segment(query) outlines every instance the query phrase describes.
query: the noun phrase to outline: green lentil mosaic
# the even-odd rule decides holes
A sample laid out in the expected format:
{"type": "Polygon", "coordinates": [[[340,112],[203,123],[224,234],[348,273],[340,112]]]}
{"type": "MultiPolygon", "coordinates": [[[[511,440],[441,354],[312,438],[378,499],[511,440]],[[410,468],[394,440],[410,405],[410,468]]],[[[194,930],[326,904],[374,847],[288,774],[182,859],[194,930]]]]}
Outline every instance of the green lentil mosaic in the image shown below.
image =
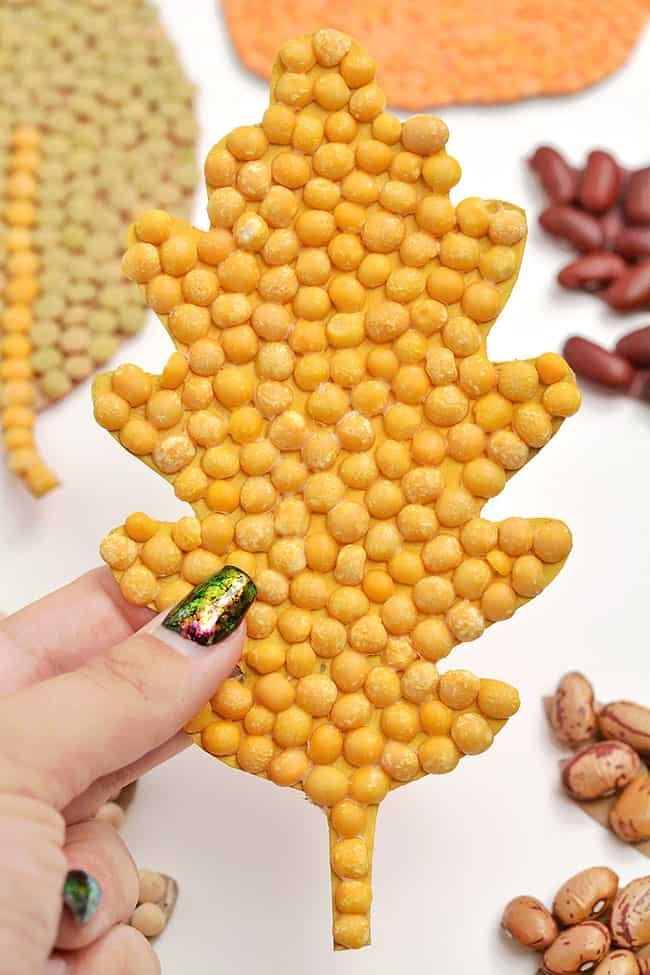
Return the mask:
{"type": "MultiPolygon", "coordinates": [[[[61,398],[114,355],[122,338],[135,334],[144,323],[145,307],[119,269],[128,225],[145,209],[163,204],[178,216],[187,214],[197,175],[194,151],[196,125],[192,109],[193,87],[182,70],[152,6],[140,0],[7,0],[0,7],[0,35],[2,42],[0,74],[0,198],[4,196],[10,135],[15,125],[36,125],[43,133],[32,239],[39,259],[39,295],[34,303],[31,339],[38,407],[61,398]]],[[[0,250],[0,262],[5,258],[4,245],[0,250]]]]}

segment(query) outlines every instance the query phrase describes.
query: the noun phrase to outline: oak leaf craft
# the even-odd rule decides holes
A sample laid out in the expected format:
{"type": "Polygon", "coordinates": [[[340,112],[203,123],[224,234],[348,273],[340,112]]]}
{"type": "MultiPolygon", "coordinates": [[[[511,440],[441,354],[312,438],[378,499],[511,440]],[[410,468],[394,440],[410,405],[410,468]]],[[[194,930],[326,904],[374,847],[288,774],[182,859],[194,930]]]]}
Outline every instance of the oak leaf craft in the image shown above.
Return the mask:
{"type": "Polygon", "coordinates": [[[547,441],[581,402],[572,372],[557,354],[494,366],[486,356],[486,336],[515,283],[526,235],[524,212],[509,204],[470,198],[453,207],[448,192],[460,179],[460,167],[445,151],[448,129],[440,119],[421,115],[403,123],[386,113],[372,60],[349,36],[327,29],[288,42],[279,52],[262,125],[238,127],[210,151],[205,168],[211,229],[202,231],[158,211],[147,212],[131,229],[124,267],[164,323],[177,348],[159,377],[130,365],[95,379],[95,417],[116,439],[169,481],[194,513],[171,525],[135,512],[100,547],[128,601],[163,610],[227,563],[245,569],[257,583],[258,599],[249,611],[242,674],[227,681],[187,728],[197,743],[227,764],[303,791],[329,817],[335,947],[356,949],[368,943],[372,844],[378,805],[392,789],[425,775],[451,772],[463,756],[484,752],[519,704],[515,688],[459,670],[438,674],[437,664],[459,643],[477,639],[492,622],[507,618],[554,579],[572,546],[569,531],[560,521],[513,518],[495,524],[480,517],[481,508],[547,441]]]}

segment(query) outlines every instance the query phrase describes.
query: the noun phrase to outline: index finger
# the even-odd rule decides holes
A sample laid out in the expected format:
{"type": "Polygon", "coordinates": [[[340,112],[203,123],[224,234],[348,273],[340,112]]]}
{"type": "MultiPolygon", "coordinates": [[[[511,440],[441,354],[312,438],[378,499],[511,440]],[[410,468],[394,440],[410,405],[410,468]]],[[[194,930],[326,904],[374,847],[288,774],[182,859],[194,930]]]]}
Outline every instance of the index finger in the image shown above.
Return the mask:
{"type": "Polygon", "coordinates": [[[126,603],[107,566],[89,572],[72,582],[8,617],[0,622],[0,693],[10,693],[36,682],[79,667],[87,660],[105,651],[114,644],[125,639],[151,619],[151,611],[126,603]]]}
{"type": "Polygon", "coordinates": [[[3,789],[42,799],[61,811],[98,779],[133,762],[174,735],[198,711],[233,670],[243,650],[244,626],[237,626],[256,595],[252,581],[240,569],[226,567],[191,592],[169,615],[173,621],[157,617],[150,632],[139,632],[76,671],[36,684],[5,699],[0,707],[0,780],[3,789]]]}

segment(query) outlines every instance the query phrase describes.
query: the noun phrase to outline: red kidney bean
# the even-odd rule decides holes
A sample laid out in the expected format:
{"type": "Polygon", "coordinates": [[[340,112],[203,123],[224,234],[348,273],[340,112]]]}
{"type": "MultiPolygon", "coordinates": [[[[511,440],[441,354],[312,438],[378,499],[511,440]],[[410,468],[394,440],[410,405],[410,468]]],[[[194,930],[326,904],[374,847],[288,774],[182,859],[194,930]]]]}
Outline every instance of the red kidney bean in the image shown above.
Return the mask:
{"type": "Polygon", "coordinates": [[[645,261],[630,267],[609,287],[599,295],[614,309],[624,311],[646,308],[650,308],[650,260],[645,261]]]}
{"type": "Polygon", "coordinates": [[[568,339],[564,346],[563,355],[573,370],[579,375],[611,388],[623,389],[629,386],[634,378],[635,371],[632,365],[625,359],[584,338],[575,336],[568,339]]]}
{"type": "Polygon", "coordinates": [[[620,256],[609,251],[596,251],[585,255],[565,266],[558,274],[558,280],[561,285],[570,289],[580,289],[592,291],[611,284],[626,268],[626,264],[620,256]]]}
{"type": "Polygon", "coordinates": [[[620,339],[615,348],[616,353],[625,358],[635,365],[643,367],[650,367],[650,324],[627,334],[620,339]]]}
{"type": "Polygon", "coordinates": [[[619,206],[614,206],[600,217],[600,222],[603,235],[603,247],[609,250],[616,249],[615,244],[618,234],[624,226],[624,222],[622,212],[619,206]]]}
{"type": "Polygon", "coordinates": [[[650,223],[650,166],[632,173],[628,181],[625,194],[624,207],[626,215],[631,222],[637,224],[650,223]]]}
{"type": "Polygon", "coordinates": [[[551,235],[562,238],[570,242],[579,250],[585,252],[596,250],[602,247],[603,233],[599,221],[593,216],[582,211],[575,207],[564,205],[551,205],[542,212],[539,219],[542,227],[551,235]]]}
{"type": "Polygon", "coordinates": [[[529,161],[529,165],[537,174],[543,187],[551,200],[555,203],[569,203],[575,198],[578,182],[578,174],[554,148],[546,146],[540,146],[529,161]]]}
{"type": "Polygon", "coordinates": [[[617,202],[621,183],[621,172],[617,163],[611,154],[602,150],[594,150],[589,154],[585,171],[579,188],[579,199],[583,206],[592,211],[600,213],[612,207],[617,202]]]}
{"type": "Polygon", "coordinates": [[[614,248],[616,251],[625,257],[631,259],[650,256],[650,225],[648,226],[629,226],[621,228],[616,237],[614,248]]]}
{"type": "Polygon", "coordinates": [[[627,392],[630,397],[638,399],[646,403],[650,403],[650,369],[638,369],[636,372],[633,380],[627,392]]]}

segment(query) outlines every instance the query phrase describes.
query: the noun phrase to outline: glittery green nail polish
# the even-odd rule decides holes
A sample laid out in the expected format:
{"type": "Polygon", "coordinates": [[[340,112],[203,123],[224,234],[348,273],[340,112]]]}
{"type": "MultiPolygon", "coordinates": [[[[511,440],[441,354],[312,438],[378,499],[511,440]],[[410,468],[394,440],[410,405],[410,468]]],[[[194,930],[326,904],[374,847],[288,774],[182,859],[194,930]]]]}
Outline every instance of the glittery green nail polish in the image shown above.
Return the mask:
{"type": "Polygon", "coordinates": [[[256,588],[249,576],[239,568],[232,566],[225,566],[221,570],[193,589],[167,616],[163,622],[163,626],[196,643],[206,646],[214,645],[224,639],[235,630],[256,597],[256,588]]]}
{"type": "Polygon", "coordinates": [[[102,896],[101,888],[97,881],[89,874],[81,870],[70,870],[67,875],[63,890],[63,901],[79,925],[84,925],[95,915],[99,907],[102,896]]]}

